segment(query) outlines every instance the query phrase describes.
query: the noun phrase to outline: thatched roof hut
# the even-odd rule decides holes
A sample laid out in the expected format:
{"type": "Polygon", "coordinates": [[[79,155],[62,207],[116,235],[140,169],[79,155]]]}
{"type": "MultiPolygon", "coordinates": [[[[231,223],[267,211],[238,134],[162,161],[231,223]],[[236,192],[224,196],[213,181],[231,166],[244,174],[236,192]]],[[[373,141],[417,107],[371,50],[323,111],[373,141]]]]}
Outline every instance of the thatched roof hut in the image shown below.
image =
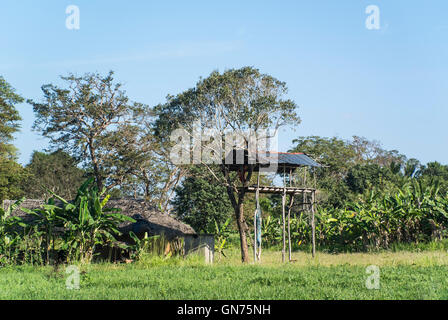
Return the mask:
{"type": "MultiPolygon", "coordinates": [[[[142,200],[130,199],[111,199],[107,204],[107,208],[118,208],[122,210],[122,214],[129,216],[136,220],[136,223],[127,222],[120,225],[120,230],[123,234],[127,234],[131,231],[140,236],[147,232],[149,236],[163,234],[168,238],[181,237],[185,235],[192,235],[196,234],[193,228],[186,224],[181,222],[170,215],[164,214],[150,206],[148,203],[142,200]]],[[[39,200],[27,199],[21,205],[21,207],[29,209],[35,209],[44,204],[44,200],[39,200]]],[[[12,214],[14,216],[20,216],[26,221],[32,220],[34,218],[19,209],[15,209],[12,214]]],[[[8,207],[15,202],[11,200],[3,200],[3,209],[8,207]]]]}

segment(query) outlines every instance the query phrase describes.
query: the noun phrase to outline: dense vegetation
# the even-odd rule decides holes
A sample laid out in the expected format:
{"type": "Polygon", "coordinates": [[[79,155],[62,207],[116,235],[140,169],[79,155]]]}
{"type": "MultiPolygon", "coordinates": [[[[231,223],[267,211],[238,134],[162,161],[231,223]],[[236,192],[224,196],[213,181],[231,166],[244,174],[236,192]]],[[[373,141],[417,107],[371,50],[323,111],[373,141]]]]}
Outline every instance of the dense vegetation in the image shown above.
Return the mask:
{"type": "MultiPolygon", "coordinates": [[[[448,218],[448,166],[435,162],[422,165],[415,159],[409,159],[395,151],[384,150],[379,143],[356,137],[348,141],[336,138],[313,137],[296,138],[291,152],[305,152],[322,164],[323,168],[299,170],[293,178],[296,185],[315,186],[318,190],[316,220],[317,243],[321,249],[333,252],[352,250],[356,251],[388,248],[395,243],[416,243],[442,239],[447,236],[448,218]]],[[[200,209],[203,204],[207,205],[207,212],[227,212],[231,209],[222,209],[223,203],[213,201],[213,196],[203,192],[215,187],[211,181],[208,186],[202,172],[201,177],[191,176],[178,188],[174,204],[180,215],[184,212],[178,203],[187,203],[196,210],[189,210],[189,219],[199,226],[205,224],[208,218],[200,209]],[[201,190],[192,188],[195,184],[201,184],[201,190]]],[[[261,203],[263,214],[263,246],[279,246],[282,240],[281,199],[277,196],[261,196],[261,203]]],[[[293,249],[305,248],[310,243],[311,235],[309,207],[300,206],[300,196],[292,210],[291,229],[293,249]]],[[[253,208],[250,197],[246,204],[251,209],[247,211],[247,221],[252,222],[253,208]]]]}
{"type": "MultiPolygon", "coordinates": [[[[32,223],[10,216],[11,208],[2,208],[0,224],[0,263],[48,263],[55,260],[56,253],[61,252],[64,261],[91,261],[96,247],[113,244],[117,224],[125,218],[117,212],[106,212],[103,207],[109,196],[143,198],[165,213],[173,213],[198,231],[217,234],[217,248],[220,253],[238,237],[243,261],[248,262],[255,203],[253,195],[245,194],[243,186],[255,183],[256,177],[250,169],[239,175],[221,164],[202,162],[198,165],[175,165],[169,155],[173,144],[170,134],[180,126],[192,128],[196,122],[222,135],[230,128],[245,130],[277,129],[284,125],[296,125],[300,123],[295,102],[286,98],[286,84],[253,68],[247,67],[220,73],[216,71],[198,82],[194,88],[167,98],[166,102],[153,107],[131,100],[111,72],[103,76],[99,74],[71,75],[62,78],[63,87],[50,84],[42,86],[43,100],[28,100],[36,115],[35,129],[51,141],[51,149],[45,152],[35,151],[26,167],[17,163],[17,151],[13,144],[13,136],[20,128],[20,116],[16,107],[25,100],[0,76],[0,199],[41,198],[47,201],[43,207],[28,213],[36,217],[32,223]],[[89,181],[78,190],[78,186],[90,177],[89,181]]],[[[318,248],[332,252],[376,250],[402,243],[420,243],[440,240],[446,237],[448,225],[448,166],[434,161],[425,165],[394,150],[385,150],[379,143],[355,136],[350,140],[312,136],[293,139],[291,152],[304,152],[322,164],[321,168],[298,170],[293,179],[294,184],[313,186],[318,189],[317,198],[316,227],[318,248]]],[[[281,199],[277,196],[262,196],[260,202],[263,213],[263,247],[278,246],[281,242],[281,199]]],[[[309,209],[297,200],[292,208],[292,241],[294,249],[308,248],[310,239],[309,209]]],[[[273,177],[262,177],[262,184],[273,184],[273,177]]]]}
{"type": "Polygon", "coordinates": [[[32,210],[20,207],[22,200],[18,201],[5,210],[0,208],[0,266],[15,264],[54,264],[80,262],[89,264],[98,252],[97,247],[113,247],[116,243],[115,236],[120,234],[118,227],[120,222],[128,221],[135,222],[134,220],[120,213],[118,209],[110,208],[104,208],[111,196],[104,194],[105,190],[99,192],[91,177],[78,190],[75,199],[70,202],[55,194],[43,205],[39,208],[32,210]],[[27,221],[17,216],[12,216],[12,210],[20,209],[34,218],[27,221]]]}

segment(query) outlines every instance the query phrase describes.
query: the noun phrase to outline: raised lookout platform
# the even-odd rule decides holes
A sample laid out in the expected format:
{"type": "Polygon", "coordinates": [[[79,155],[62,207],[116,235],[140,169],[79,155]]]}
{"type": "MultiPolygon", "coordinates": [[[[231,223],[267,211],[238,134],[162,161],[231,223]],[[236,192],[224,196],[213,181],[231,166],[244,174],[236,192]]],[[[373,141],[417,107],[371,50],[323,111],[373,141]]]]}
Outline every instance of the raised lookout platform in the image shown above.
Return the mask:
{"type": "MultiPolygon", "coordinates": [[[[291,195],[297,195],[305,193],[312,193],[316,191],[316,189],[312,188],[287,187],[286,188],[282,187],[270,186],[259,186],[259,193],[274,194],[281,194],[285,193],[291,195]]],[[[257,192],[257,186],[251,186],[244,188],[246,192],[253,193],[257,192]]],[[[241,190],[244,187],[240,187],[241,190]]]]}

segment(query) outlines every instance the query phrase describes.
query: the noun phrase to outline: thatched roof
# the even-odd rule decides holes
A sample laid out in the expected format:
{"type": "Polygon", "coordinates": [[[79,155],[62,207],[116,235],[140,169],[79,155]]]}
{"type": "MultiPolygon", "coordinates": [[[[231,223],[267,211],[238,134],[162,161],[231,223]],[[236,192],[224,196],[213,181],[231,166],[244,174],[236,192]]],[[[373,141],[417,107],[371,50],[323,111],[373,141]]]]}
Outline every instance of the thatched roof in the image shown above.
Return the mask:
{"type": "MultiPolygon", "coordinates": [[[[111,208],[118,208],[122,210],[122,213],[135,219],[138,222],[134,223],[127,222],[120,225],[120,228],[123,233],[127,233],[130,231],[134,231],[134,233],[138,234],[142,232],[148,232],[148,235],[155,235],[164,233],[167,237],[181,236],[189,234],[196,234],[192,227],[186,224],[181,222],[170,215],[164,214],[150,206],[148,203],[142,200],[130,199],[112,199],[107,203],[106,207],[111,208]]],[[[27,199],[20,206],[31,210],[37,208],[45,202],[42,200],[27,199]]],[[[19,209],[15,209],[12,214],[14,216],[19,216],[28,221],[33,218],[19,209]]],[[[2,206],[6,208],[13,204],[14,200],[4,200],[2,206]]]]}
{"type": "Polygon", "coordinates": [[[121,208],[122,213],[135,219],[137,223],[132,224],[128,222],[121,226],[122,232],[126,233],[131,230],[138,234],[142,232],[148,232],[149,235],[161,234],[162,233],[169,237],[186,235],[187,234],[197,234],[192,227],[176,219],[172,215],[164,214],[149,205],[144,200],[126,199],[110,199],[106,207],[113,208],[121,208]]]}

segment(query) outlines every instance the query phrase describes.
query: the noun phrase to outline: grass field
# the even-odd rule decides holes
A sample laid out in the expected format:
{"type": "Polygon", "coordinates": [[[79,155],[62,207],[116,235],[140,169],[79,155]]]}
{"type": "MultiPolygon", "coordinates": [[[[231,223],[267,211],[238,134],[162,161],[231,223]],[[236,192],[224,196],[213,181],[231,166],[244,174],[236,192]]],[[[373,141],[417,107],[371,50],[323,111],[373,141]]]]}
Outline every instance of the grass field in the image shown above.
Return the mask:
{"type": "Polygon", "coordinates": [[[164,259],[156,257],[147,257],[136,263],[128,264],[94,264],[80,267],[81,271],[80,290],[67,290],[65,267],[55,271],[53,267],[34,267],[30,266],[10,267],[0,269],[0,299],[448,299],[448,255],[446,251],[438,250],[418,252],[401,251],[397,252],[330,254],[319,253],[314,260],[306,253],[295,253],[293,257],[296,262],[282,265],[280,252],[264,251],[262,265],[240,265],[238,250],[229,251],[229,257],[223,259],[212,266],[204,264],[196,258],[185,259],[179,258],[164,259]],[[367,276],[366,267],[370,265],[377,265],[380,269],[380,289],[367,289],[365,284],[367,276]]]}

